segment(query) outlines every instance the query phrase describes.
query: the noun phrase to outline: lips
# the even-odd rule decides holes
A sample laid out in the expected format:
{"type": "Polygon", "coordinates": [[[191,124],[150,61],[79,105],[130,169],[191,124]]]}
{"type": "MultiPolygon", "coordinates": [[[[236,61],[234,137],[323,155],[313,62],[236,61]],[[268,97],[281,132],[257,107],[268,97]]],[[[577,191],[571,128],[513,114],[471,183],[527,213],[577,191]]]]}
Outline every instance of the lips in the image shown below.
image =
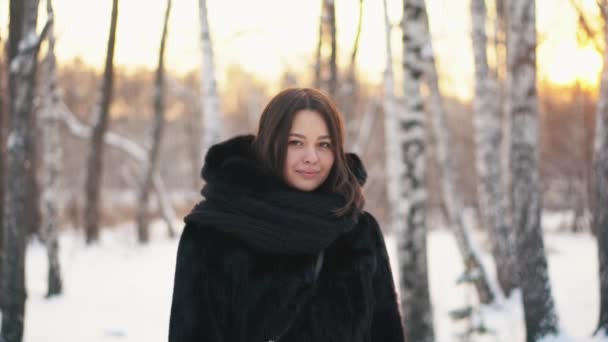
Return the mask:
{"type": "Polygon", "coordinates": [[[300,170],[296,171],[296,172],[306,178],[312,178],[319,174],[319,171],[315,171],[300,170]]]}

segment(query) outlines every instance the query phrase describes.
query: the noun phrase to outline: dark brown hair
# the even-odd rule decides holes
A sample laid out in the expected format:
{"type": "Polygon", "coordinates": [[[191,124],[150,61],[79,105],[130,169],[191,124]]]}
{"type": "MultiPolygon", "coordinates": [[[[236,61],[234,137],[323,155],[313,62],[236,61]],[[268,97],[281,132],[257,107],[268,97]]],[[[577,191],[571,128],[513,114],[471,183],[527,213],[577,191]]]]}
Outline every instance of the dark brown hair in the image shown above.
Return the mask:
{"type": "Polygon", "coordinates": [[[337,210],[336,214],[341,216],[351,212],[356,215],[363,209],[364,199],[361,188],[353,172],[348,166],[344,149],[345,132],[343,119],[336,106],[330,98],[318,90],[307,88],[290,88],[282,91],[269,101],[262,114],[259,123],[258,132],[254,142],[254,147],[257,157],[266,169],[278,177],[284,180],[283,169],[286,157],[288,138],[295,115],[302,110],[309,110],[317,112],[322,116],[327,126],[332,144],[332,149],[335,157],[331,172],[322,186],[342,196],[345,201],[345,205],[337,210]]]}

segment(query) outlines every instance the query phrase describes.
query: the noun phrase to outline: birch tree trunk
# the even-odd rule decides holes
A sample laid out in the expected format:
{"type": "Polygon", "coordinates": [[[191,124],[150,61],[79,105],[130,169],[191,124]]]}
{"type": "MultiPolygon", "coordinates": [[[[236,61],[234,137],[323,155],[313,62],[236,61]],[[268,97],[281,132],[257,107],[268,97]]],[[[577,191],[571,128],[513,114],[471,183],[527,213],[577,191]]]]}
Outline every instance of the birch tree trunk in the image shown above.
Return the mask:
{"type": "MultiPolygon", "coordinates": [[[[508,102],[507,97],[507,67],[508,63],[507,58],[508,22],[507,0],[495,0],[496,11],[495,40],[496,59],[495,78],[497,82],[498,102],[498,111],[500,119],[502,140],[500,150],[502,185],[505,188],[507,212],[506,218],[507,224],[511,231],[512,249],[516,252],[515,239],[515,230],[512,219],[512,211],[510,207],[510,190],[510,168],[509,164],[510,146],[510,117],[507,106],[508,102]]],[[[517,275],[515,275],[517,285],[517,275]]],[[[517,263],[516,257],[514,262],[517,263]]]]}
{"type": "Polygon", "coordinates": [[[465,272],[474,284],[480,301],[486,304],[492,302],[496,296],[490,285],[485,268],[481,262],[476,248],[462,217],[463,212],[462,201],[457,194],[456,185],[456,168],[452,157],[453,153],[450,148],[452,141],[447,127],[446,116],[439,84],[432,45],[432,40],[427,16],[425,15],[423,21],[423,25],[419,34],[424,37],[424,45],[422,49],[422,55],[424,66],[424,72],[429,92],[429,103],[431,112],[433,116],[433,125],[437,148],[438,161],[441,178],[442,197],[446,208],[449,224],[455,235],[456,241],[465,266],[465,272]]]}
{"type": "Polygon", "coordinates": [[[399,157],[398,125],[394,89],[394,75],[392,63],[391,25],[388,15],[387,0],[383,0],[385,28],[386,62],[383,81],[384,85],[384,96],[383,100],[384,114],[385,148],[385,158],[386,188],[388,200],[389,228],[391,232],[396,232],[398,228],[404,225],[404,221],[398,222],[402,218],[397,212],[400,199],[400,190],[401,188],[399,176],[403,173],[402,162],[399,157]]]}
{"type": "Polygon", "coordinates": [[[498,282],[507,297],[517,285],[516,273],[517,267],[515,258],[513,237],[508,224],[508,198],[501,165],[501,147],[502,135],[501,112],[497,102],[498,96],[496,79],[489,69],[487,61],[487,38],[485,29],[486,19],[486,9],[485,0],[471,0],[472,38],[475,63],[475,96],[473,105],[475,116],[474,120],[476,149],[477,188],[482,222],[492,237],[493,246],[492,252],[496,266],[498,282]]]}
{"type": "Polygon", "coordinates": [[[335,13],[335,4],[334,0],[325,0],[325,5],[327,8],[327,12],[326,12],[328,16],[327,21],[329,29],[330,35],[331,49],[331,53],[329,63],[329,68],[330,72],[328,82],[328,92],[332,98],[336,99],[337,91],[338,80],[337,63],[337,45],[335,13]]]}
{"type": "MultiPolygon", "coordinates": [[[[363,0],[359,0],[359,12],[357,30],[350,58],[348,69],[346,73],[345,78],[340,88],[339,100],[346,123],[347,129],[355,126],[351,124],[355,119],[357,115],[355,111],[357,107],[359,94],[359,88],[356,76],[356,61],[358,50],[362,25],[363,7],[363,0]]],[[[352,139],[358,133],[350,131],[352,132],[347,131],[347,141],[352,141],[352,139]]],[[[359,130],[363,130],[367,129],[365,126],[359,125],[359,130]]],[[[363,118],[359,121],[363,122],[363,118]]]]}
{"type": "Polygon", "coordinates": [[[315,77],[315,87],[326,91],[334,99],[336,99],[338,82],[337,59],[336,29],[335,20],[335,4],[334,0],[322,0],[320,27],[319,30],[319,39],[316,52],[315,77]],[[323,48],[324,44],[329,44],[330,48],[330,54],[329,58],[324,58],[323,53],[323,48]]]}
{"type": "Polygon", "coordinates": [[[46,79],[43,109],[41,113],[43,149],[43,169],[42,214],[43,229],[42,236],[47,249],[48,263],[48,284],[47,297],[58,295],[62,293],[62,286],[61,269],[59,259],[59,247],[58,234],[59,220],[58,215],[61,207],[59,194],[60,190],[59,178],[62,155],[61,145],[59,139],[59,125],[58,112],[59,96],[57,86],[56,70],[54,24],[54,13],[51,0],[47,0],[47,14],[49,23],[47,55],[45,59],[46,79]]]}
{"type": "Polygon", "coordinates": [[[96,109],[87,164],[87,173],[85,189],[86,198],[85,213],[85,232],[87,245],[99,240],[99,226],[100,222],[99,207],[100,196],[102,181],[103,154],[104,150],[103,137],[107,129],[109,118],[109,110],[112,99],[113,77],[113,63],[115,43],[118,9],[118,0],[113,0],[110,29],[108,42],[103,81],[99,103],[96,109]]]}
{"type": "Polygon", "coordinates": [[[600,294],[600,309],[598,326],[595,335],[602,337],[608,337],[608,209],[608,97],[608,23],[605,21],[608,16],[608,3],[604,0],[600,4],[604,22],[604,61],[597,112],[596,113],[596,126],[594,152],[595,186],[593,206],[593,229],[596,233],[598,244],[599,268],[600,294]]]}
{"type": "Polygon", "coordinates": [[[480,302],[486,304],[493,302],[498,295],[492,289],[485,269],[477,252],[478,248],[474,244],[469,231],[462,216],[463,214],[462,199],[458,196],[457,185],[456,165],[452,157],[454,153],[451,149],[452,141],[438,84],[437,73],[435,67],[434,59],[431,55],[426,63],[428,68],[426,74],[430,92],[430,105],[433,116],[433,125],[437,151],[437,157],[440,173],[442,197],[447,213],[448,223],[455,235],[458,247],[464,263],[465,272],[475,287],[480,302]]]}
{"type": "Polygon", "coordinates": [[[24,324],[26,293],[25,274],[26,220],[31,208],[28,208],[28,197],[32,185],[28,180],[29,167],[31,167],[33,141],[28,133],[33,113],[33,101],[35,89],[37,61],[40,39],[36,33],[36,27],[38,7],[38,0],[22,0],[22,34],[17,55],[12,59],[9,69],[11,74],[9,87],[14,87],[14,96],[11,101],[11,123],[7,146],[7,184],[3,220],[4,228],[3,249],[5,256],[0,279],[4,293],[0,339],[4,342],[18,342],[22,340],[24,324]]]}
{"type": "MultiPolygon", "coordinates": [[[[39,199],[39,187],[36,176],[37,165],[37,159],[33,157],[31,161],[32,165],[28,170],[28,181],[31,185],[28,189],[29,192],[27,196],[28,206],[28,211],[25,223],[25,228],[28,235],[39,233],[40,217],[40,209],[38,205],[39,199]]],[[[10,1],[10,18],[7,57],[8,55],[7,68],[18,54],[19,44],[23,37],[23,15],[25,7],[23,1],[10,1]]],[[[15,81],[15,73],[8,72],[8,108],[13,108],[11,102],[16,98],[15,81]]],[[[36,131],[36,116],[30,116],[32,130],[28,131],[31,136],[27,139],[35,139],[36,131]]],[[[32,151],[32,155],[36,157],[36,145],[31,146],[32,151]]],[[[10,122],[10,113],[8,116],[10,122]]],[[[7,126],[11,123],[7,123],[7,126]]]]}
{"type": "Polygon", "coordinates": [[[404,46],[403,53],[405,109],[399,120],[399,131],[398,136],[404,168],[400,177],[402,189],[399,211],[399,215],[403,217],[403,223],[398,231],[398,249],[400,265],[401,308],[403,316],[406,340],[411,341],[429,342],[435,340],[428,281],[427,258],[427,229],[426,225],[427,193],[425,177],[425,158],[426,154],[425,117],[421,92],[422,77],[424,72],[424,61],[421,53],[427,43],[425,33],[426,9],[424,0],[404,0],[403,29],[403,38],[404,46]]]}
{"type": "Polygon", "coordinates": [[[168,0],[164,18],[160,44],[158,64],[155,77],[154,96],[154,108],[155,118],[153,130],[152,143],[148,156],[148,161],[144,170],[144,177],[141,186],[138,201],[139,205],[137,218],[138,230],[138,238],[139,242],[144,243],[149,241],[149,212],[148,214],[149,191],[152,186],[153,176],[155,171],[162,139],[165,122],[164,114],[165,110],[165,98],[164,63],[165,47],[168,25],[169,16],[171,11],[171,0],[168,0]]]}
{"type": "Polygon", "coordinates": [[[202,146],[201,165],[207,150],[214,144],[220,140],[222,127],[221,122],[222,114],[220,108],[220,101],[217,89],[212,40],[209,26],[206,0],[199,0],[199,11],[201,30],[202,68],[201,80],[202,104],[203,115],[202,126],[203,131],[202,138],[202,146]]]}
{"type": "MultiPolygon", "coordinates": [[[[7,112],[5,107],[6,103],[5,95],[8,90],[5,87],[5,71],[9,71],[7,66],[5,70],[5,61],[3,57],[6,55],[0,53],[0,275],[2,275],[3,262],[4,258],[3,242],[4,230],[3,219],[5,187],[5,167],[6,163],[5,160],[6,156],[5,141],[5,133],[7,122],[5,118],[7,112]]],[[[2,296],[3,292],[2,287],[2,282],[0,279],[0,313],[2,309],[2,296]]]]}
{"type": "MultiPolygon", "coordinates": [[[[6,118],[6,127],[3,132],[2,144],[6,151],[3,157],[8,159],[8,148],[6,145],[6,134],[10,129],[14,98],[16,98],[16,74],[10,71],[11,62],[17,57],[19,51],[18,46],[22,36],[22,27],[24,7],[24,2],[14,0],[10,1],[9,28],[7,47],[7,59],[6,66],[8,85],[7,83],[8,93],[8,102],[6,107],[8,111],[6,118]]],[[[0,215],[2,218],[2,227],[0,230],[2,246],[0,249],[0,273],[5,263],[4,258],[5,253],[4,249],[4,215],[0,215]]],[[[4,160],[4,164],[2,169],[3,177],[2,188],[3,186],[2,199],[3,204],[6,197],[6,188],[8,160],[4,160]]],[[[2,308],[4,298],[3,283],[0,276],[0,308],[2,308]]],[[[4,213],[4,205],[1,212],[4,213]]]]}
{"type": "Polygon", "coordinates": [[[356,62],[356,58],[358,53],[358,49],[360,38],[361,31],[362,27],[363,7],[363,0],[359,0],[359,6],[358,21],[357,30],[350,59],[349,68],[347,74],[347,89],[349,89],[348,84],[354,84],[355,80],[356,62]]]}
{"type": "Polygon", "coordinates": [[[520,285],[522,290],[527,342],[537,341],[547,336],[558,334],[558,320],[554,307],[547,267],[540,221],[541,203],[539,184],[538,155],[538,103],[536,85],[536,50],[535,1],[521,0],[511,0],[509,4],[509,17],[508,48],[509,112],[511,121],[510,161],[511,177],[511,207],[513,211],[513,222],[517,233],[516,240],[520,285]]]}
{"type": "Polygon", "coordinates": [[[317,46],[315,52],[314,77],[314,88],[321,89],[322,83],[322,45],[323,41],[324,21],[325,6],[324,5],[325,1],[322,0],[319,24],[319,28],[317,46]]]}

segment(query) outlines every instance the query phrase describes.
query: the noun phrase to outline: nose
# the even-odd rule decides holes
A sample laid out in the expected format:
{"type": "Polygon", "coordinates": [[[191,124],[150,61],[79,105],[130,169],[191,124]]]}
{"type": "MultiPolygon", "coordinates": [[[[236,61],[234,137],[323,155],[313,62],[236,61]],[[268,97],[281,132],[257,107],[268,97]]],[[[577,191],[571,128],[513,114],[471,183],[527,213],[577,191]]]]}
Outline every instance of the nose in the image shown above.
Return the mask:
{"type": "Polygon", "coordinates": [[[313,146],[309,146],[311,147],[307,147],[305,153],[304,158],[304,162],[307,164],[312,164],[317,163],[319,159],[316,148],[313,146]]]}

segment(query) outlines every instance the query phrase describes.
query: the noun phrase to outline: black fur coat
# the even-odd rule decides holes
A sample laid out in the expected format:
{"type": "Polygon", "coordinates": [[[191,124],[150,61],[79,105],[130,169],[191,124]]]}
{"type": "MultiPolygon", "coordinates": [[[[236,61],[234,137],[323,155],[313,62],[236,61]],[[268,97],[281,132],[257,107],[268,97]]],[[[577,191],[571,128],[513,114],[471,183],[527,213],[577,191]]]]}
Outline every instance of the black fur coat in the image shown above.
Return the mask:
{"type": "MultiPolygon", "coordinates": [[[[206,182],[203,192],[204,198],[185,219],[186,224],[179,243],[169,330],[169,342],[266,342],[270,341],[293,342],[399,342],[404,340],[394,285],[384,240],[376,220],[368,213],[336,219],[332,210],[340,206],[342,200],[322,189],[307,193],[291,189],[259,168],[251,150],[252,136],[240,136],[212,147],[206,157],[202,175],[206,182]]],[[[362,185],[367,174],[357,156],[349,153],[347,161],[362,185]]]]}

